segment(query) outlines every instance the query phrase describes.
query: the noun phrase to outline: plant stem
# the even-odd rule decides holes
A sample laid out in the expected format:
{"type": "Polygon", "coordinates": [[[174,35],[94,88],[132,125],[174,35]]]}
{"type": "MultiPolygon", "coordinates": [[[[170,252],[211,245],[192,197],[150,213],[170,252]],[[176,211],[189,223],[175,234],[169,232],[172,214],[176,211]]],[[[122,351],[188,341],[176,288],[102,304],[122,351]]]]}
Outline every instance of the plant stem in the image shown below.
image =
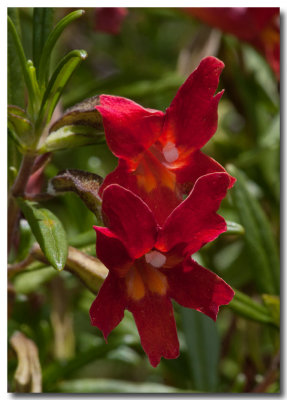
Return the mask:
{"type": "Polygon", "coordinates": [[[8,277],[9,279],[19,272],[23,271],[24,269],[30,265],[31,265],[31,263],[35,261],[34,257],[30,254],[29,254],[26,259],[18,263],[10,265],[8,265],[8,277]]]}
{"type": "Polygon", "coordinates": [[[19,208],[15,198],[19,196],[24,195],[25,189],[29,179],[33,166],[36,156],[32,154],[27,154],[23,156],[23,157],[18,175],[16,178],[14,183],[9,194],[8,201],[8,253],[10,252],[15,234],[19,213],[19,208]]]}

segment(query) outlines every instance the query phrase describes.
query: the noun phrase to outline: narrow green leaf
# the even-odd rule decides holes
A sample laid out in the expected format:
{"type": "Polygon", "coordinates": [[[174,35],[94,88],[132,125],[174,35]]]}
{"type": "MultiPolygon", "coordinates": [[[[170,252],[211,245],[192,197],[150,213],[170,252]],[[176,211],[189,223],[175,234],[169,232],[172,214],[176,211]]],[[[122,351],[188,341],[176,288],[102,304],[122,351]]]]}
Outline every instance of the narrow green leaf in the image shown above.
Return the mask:
{"type": "Polygon", "coordinates": [[[236,291],[233,300],[229,303],[228,307],[238,314],[245,318],[256,321],[261,323],[274,325],[278,327],[279,325],[275,318],[273,318],[267,307],[264,305],[260,304],[248,296],[244,294],[237,290],[236,291]]]}
{"type": "Polygon", "coordinates": [[[32,232],[37,240],[45,256],[54,268],[59,271],[63,269],[66,262],[68,251],[68,245],[64,228],[59,220],[52,212],[47,209],[40,207],[37,203],[23,200],[19,197],[18,202],[20,207],[31,228],[32,232]]]}
{"type": "Polygon", "coordinates": [[[15,145],[15,141],[13,137],[9,134],[10,130],[8,128],[8,141],[7,139],[8,147],[7,155],[8,167],[8,184],[9,188],[10,188],[14,181],[18,173],[22,157],[21,153],[19,151],[19,147],[15,145]]]}
{"type": "Polygon", "coordinates": [[[61,128],[55,132],[51,133],[46,140],[37,150],[39,154],[57,151],[65,149],[88,145],[103,143],[104,137],[104,132],[97,132],[93,127],[87,126],[76,126],[66,126],[61,128]]]}
{"type": "Polygon", "coordinates": [[[33,59],[36,69],[38,68],[41,55],[48,36],[51,31],[53,26],[54,8],[37,8],[39,7],[33,9],[33,59]]]}
{"type": "Polygon", "coordinates": [[[231,221],[226,221],[227,227],[227,231],[223,233],[226,235],[244,235],[245,231],[243,226],[235,222],[231,221]]]}
{"type": "Polygon", "coordinates": [[[15,45],[15,52],[17,53],[20,64],[26,85],[27,86],[30,103],[30,106],[33,110],[35,97],[34,94],[33,87],[28,70],[27,63],[24,51],[18,34],[14,24],[10,17],[8,15],[8,28],[15,45]]]}
{"type": "Polygon", "coordinates": [[[280,283],[280,269],[278,252],[271,226],[260,204],[254,196],[249,191],[246,178],[243,173],[239,171],[236,167],[230,165],[227,170],[238,179],[231,192],[232,199],[240,218],[241,223],[245,229],[245,239],[249,250],[250,258],[250,263],[249,268],[252,268],[254,280],[261,292],[272,294],[278,294],[280,283]]]}
{"type": "Polygon", "coordinates": [[[21,117],[23,118],[28,119],[28,117],[24,109],[15,105],[8,105],[8,114],[10,113],[21,117]]]}
{"type": "Polygon", "coordinates": [[[60,193],[72,191],[79,195],[80,197],[86,205],[97,217],[99,220],[101,213],[101,200],[98,193],[100,185],[103,181],[103,178],[96,174],[84,171],[78,170],[71,170],[67,169],[67,170],[61,172],[56,176],[52,178],[49,182],[48,188],[48,192],[53,192],[60,193]]]}
{"type": "Polygon", "coordinates": [[[53,74],[50,80],[47,88],[44,94],[41,106],[40,115],[39,120],[41,124],[44,119],[45,123],[49,122],[51,118],[53,112],[65,87],[71,76],[81,61],[87,57],[87,53],[83,50],[74,50],[69,53],[60,61],[53,74]]]}
{"type": "Polygon", "coordinates": [[[55,27],[49,35],[44,46],[42,54],[40,58],[39,67],[39,85],[41,89],[44,85],[48,77],[48,68],[50,60],[51,53],[58,39],[64,30],[71,22],[80,17],[84,14],[84,10],[78,10],[69,14],[60,21],[55,27]]]}
{"type": "Polygon", "coordinates": [[[269,312],[278,326],[279,328],[280,322],[280,299],[278,296],[274,296],[265,294],[263,296],[262,294],[263,301],[266,307],[268,308],[269,312]]]}
{"type": "Polygon", "coordinates": [[[32,123],[28,120],[24,113],[21,116],[21,109],[17,109],[16,107],[8,107],[8,127],[12,134],[15,139],[15,136],[22,145],[26,145],[28,146],[33,143],[34,139],[34,132],[32,123]]]}
{"type": "Polygon", "coordinates": [[[27,257],[32,245],[33,241],[34,241],[30,226],[29,225],[25,219],[21,219],[19,225],[20,236],[19,245],[17,252],[17,257],[16,261],[18,262],[23,260],[23,259],[27,257]]]}
{"type": "Polygon", "coordinates": [[[186,392],[180,389],[173,387],[157,383],[132,383],[128,381],[119,380],[111,379],[106,379],[102,378],[92,379],[86,378],[88,379],[82,379],[66,381],[61,382],[58,387],[60,392],[68,393],[181,393],[186,392]]]}
{"type": "MultiPolygon", "coordinates": [[[[24,83],[22,71],[21,66],[19,62],[16,44],[12,36],[8,32],[8,44],[7,48],[8,54],[7,53],[8,59],[8,103],[10,104],[17,105],[21,107],[25,107],[24,83]]],[[[8,8],[8,14],[13,22],[14,22],[15,28],[20,36],[20,29],[19,12],[18,8],[8,8]]]]}
{"type": "Polygon", "coordinates": [[[193,386],[194,390],[207,391],[215,391],[218,380],[218,367],[220,348],[220,342],[216,324],[207,316],[197,311],[181,307],[180,310],[182,318],[183,330],[188,350],[188,355],[192,378],[193,386]]]}
{"type": "Polygon", "coordinates": [[[40,100],[41,96],[39,87],[36,75],[36,69],[32,61],[28,59],[27,64],[28,71],[35,96],[35,100],[37,107],[37,111],[40,104],[40,100]]]}

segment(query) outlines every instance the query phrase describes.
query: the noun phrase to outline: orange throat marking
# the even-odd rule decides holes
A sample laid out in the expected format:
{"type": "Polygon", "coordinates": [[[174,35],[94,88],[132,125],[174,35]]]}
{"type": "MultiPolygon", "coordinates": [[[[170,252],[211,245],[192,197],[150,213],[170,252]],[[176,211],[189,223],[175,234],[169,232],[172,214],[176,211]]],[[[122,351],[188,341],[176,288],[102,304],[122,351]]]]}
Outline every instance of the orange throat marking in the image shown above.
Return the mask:
{"type": "Polygon", "coordinates": [[[135,171],[136,178],[137,176],[138,185],[142,188],[148,193],[155,189],[160,185],[166,186],[173,191],[175,190],[176,180],[175,174],[162,164],[151,152],[147,150],[144,155],[135,171]]]}
{"type": "MultiPolygon", "coordinates": [[[[148,263],[147,262],[145,257],[141,257],[140,259],[136,260],[134,266],[130,269],[125,278],[127,293],[130,298],[137,301],[142,299],[149,292],[156,293],[162,296],[166,294],[168,286],[167,279],[165,275],[157,269],[162,262],[164,262],[165,256],[162,255],[162,261],[157,261],[157,266],[155,267],[148,263]]],[[[149,252],[152,253],[157,253],[155,252],[149,252]]]]}

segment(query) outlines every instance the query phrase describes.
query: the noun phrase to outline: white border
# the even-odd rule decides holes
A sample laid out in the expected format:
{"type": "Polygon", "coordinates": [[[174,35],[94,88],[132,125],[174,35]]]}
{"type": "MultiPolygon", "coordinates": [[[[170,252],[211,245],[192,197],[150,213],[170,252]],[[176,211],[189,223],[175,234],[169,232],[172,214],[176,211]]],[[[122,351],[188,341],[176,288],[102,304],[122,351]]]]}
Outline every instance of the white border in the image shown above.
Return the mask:
{"type": "MultiPolygon", "coordinates": [[[[7,242],[6,239],[6,228],[7,224],[6,209],[7,204],[6,195],[7,168],[6,139],[7,73],[7,7],[55,7],[80,8],[101,6],[142,7],[186,7],[202,5],[192,1],[176,0],[155,1],[155,0],[144,1],[140,0],[116,0],[94,1],[92,2],[82,1],[79,7],[79,1],[72,0],[68,1],[50,0],[48,4],[44,1],[24,1],[2,1],[0,7],[0,21],[1,60],[0,99],[0,125],[1,129],[0,138],[0,147],[1,151],[0,164],[0,170],[2,174],[1,184],[3,193],[0,197],[2,218],[0,242],[2,275],[0,281],[0,292],[2,297],[0,307],[1,329],[0,342],[1,348],[0,371],[0,399],[10,399],[16,395],[7,393],[7,317],[6,277],[5,266],[7,242]]],[[[282,181],[282,194],[281,199],[287,199],[286,192],[286,160],[284,163],[282,158],[286,157],[287,143],[285,126],[286,114],[286,78],[284,73],[286,55],[286,4],[283,0],[271,2],[272,1],[224,1],[205,1],[203,6],[208,7],[214,6],[219,7],[272,7],[276,6],[281,8],[281,21],[283,25],[281,31],[281,69],[282,73],[281,84],[281,90],[282,106],[281,110],[282,122],[281,134],[282,136],[282,150],[281,155],[282,169],[281,173],[282,181]]],[[[283,352],[281,352],[284,357],[281,362],[281,382],[282,392],[285,391],[286,381],[286,366],[282,364],[286,362],[286,344],[283,342],[286,335],[286,320],[285,316],[286,304],[282,304],[282,322],[284,322],[281,330],[285,333],[281,335],[283,352]]],[[[285,230],[287,219],[283,203],[281,216],[283,224],[281,239],[282,256],[281,263],[282,271],[285,266],[285,253],[284,249],[287,247],[285,230]]],[[[59,399],[63,397],[83,398],[79,396],[44,394],[41,397],[48,399],[59,399]]],[[[237,398],[231,394],[217,395],[209,395],[209,397],[220,397],[237,398]]],[[[286,286],[286,271],[281,277],[284,278],[282,294],[285,290],[286,286]]],[[[93,397],[102,398],[114,398],[106,395],[94,394],[93,397]]],[[[253,399],[255,396],[241,395],[245,398],[253,399]]],[[[148,395],[147,397],[151,399],[155,399],[159,396],[148,395]]],[[[268,395],[268,398],[278,398],[278,395],[268,395]]],[[[207,397],[207,395],[197,396],[193,394],[189,397],[207,397]]],[[[286,393],[283,393],[280,397],[286,398],[286,393]]],[[[33,398],[41,398],[37,395],[33,395],[33,398]]],[[[171,398],[183,398],[176,395],[171,398]]],[[[286,294],[282,299],[286,300],[286,294]]],[[[167,397],[163,394],[161,397],[167,397]]]]}

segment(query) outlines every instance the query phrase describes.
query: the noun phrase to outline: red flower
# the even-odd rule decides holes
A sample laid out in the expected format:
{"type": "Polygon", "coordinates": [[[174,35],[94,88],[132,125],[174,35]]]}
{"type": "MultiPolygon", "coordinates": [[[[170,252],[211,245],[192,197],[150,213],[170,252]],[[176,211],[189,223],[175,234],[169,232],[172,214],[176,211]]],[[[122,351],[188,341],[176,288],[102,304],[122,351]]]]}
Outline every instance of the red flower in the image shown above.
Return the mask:
{"type": "MultiPolygon", "coordinates": [[[[214,96],[224,64],[214,57],[206,57],[181,87],[166,112],[143,108],[138,104],[128,99],[120,97],[105,95],[100,95],[100,105],[95,107],[102,115],[107,142],[111,150],[119,159],[119,164],[115,171],[107,176],[100,190],[100,195],[109,184],[116,183],[127,188],[141,197],[150,207],[158,223],[162,224],[171,212],[183,199],[183,195],[188,193],[197,178],[205,174],[219,171],[225,172],[224,168],[213,159],[203,154],[200,150],[214,134],[217,128],[217,107],[223,91],[214,96]]],[[[233,185],[235,179],[230,176],[229,187],[233,185]]]]}
{"type": "Polygon", "coordinates": [[[123,21],[128,13],[128,11],[126,8],[116,7],[101,7],[95,9],[95,30],[115,35],[119,34],[120,32],[123,21]]]}
{"type": "Polygon", "coordinates": [[[162,357],[175,358],[180,354],[171,300],[173,299],[185,307],[196,309],[215,320],[220,306],[230,302],[234,294],[233,290],[215,274],[197,264],[190,256],[201,248],[204,244],[213,240],[227,228],[223,218],[216,213],[230,183],[229,176],[225,173],[212,173],[199,178],[190,194],[168,217],[162,227],[158,227],[151,209],[139,197],[128,190],[116,184],[112,184],[104,190],[102,211],[104,220],[108,227],[94,227],[97,233],[97,256],[109,268],[109,273],[90,309],[90,315],[92,324],[102,330],[105,339],[123,318],[125,309],[132,311],[141,339],[141,343],[153,366],[157,365],[162,357]]]}
{"type": "Polygon", "coordinates": [[[198,18],[204,22],[225,32],[233,34],[241,40],[248,42],[253,46],[266,58],[279,80],[280,76],[280,30],[279,26],[280,8],[241,8],[234,7],[232,8],[189,8],[185,9],[186,12],[198,18]]]}

